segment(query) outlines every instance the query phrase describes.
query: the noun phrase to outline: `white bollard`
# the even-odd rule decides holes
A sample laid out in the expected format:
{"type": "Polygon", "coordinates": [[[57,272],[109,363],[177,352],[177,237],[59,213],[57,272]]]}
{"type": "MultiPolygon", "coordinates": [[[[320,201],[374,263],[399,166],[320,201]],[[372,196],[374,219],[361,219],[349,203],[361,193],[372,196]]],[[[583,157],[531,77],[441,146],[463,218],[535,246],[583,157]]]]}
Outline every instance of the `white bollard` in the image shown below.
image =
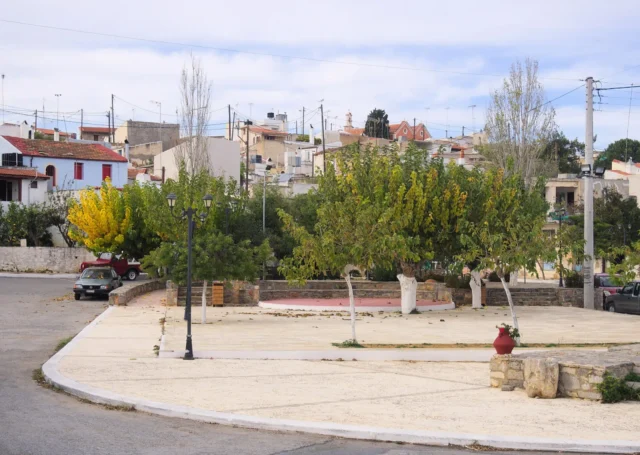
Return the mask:
{"type": "Polygon", "coordinates": [[[203,281],[202,300],[201,321],[202,324],[206,324],[206,284],[207,284],[206,280],[203,281]]]}

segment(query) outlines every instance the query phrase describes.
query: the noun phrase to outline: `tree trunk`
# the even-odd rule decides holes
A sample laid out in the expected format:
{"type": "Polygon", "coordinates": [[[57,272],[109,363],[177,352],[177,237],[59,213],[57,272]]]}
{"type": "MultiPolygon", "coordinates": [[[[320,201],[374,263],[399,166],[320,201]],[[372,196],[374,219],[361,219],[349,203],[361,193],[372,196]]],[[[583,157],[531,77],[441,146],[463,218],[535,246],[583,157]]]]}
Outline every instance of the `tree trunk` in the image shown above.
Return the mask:
{"type": "MultiPolygon", "coordinates": [[[[516,313],[511,294],[508,285],[504,279],[504,277],[500,276],[501,281],[507,297],[511,312],[513,323],[513,327],[519,330],[518,322],[516,313]]],[[[520,346],[520,337],[515,338],[516,346],[520,346]]]]}
{"type": "Polygon", "coordinates": [[[412,276],[407,276],[403,274],[398,274],[397,277],[400,283],[401,287],[401,308],[402,314],[409,314],[416,309],[416,304],[417,284],[417,280],[412,276]]]}
{"type": "MultiPolygon", "coordinates": [[[[536,261],[541,271],[543,278],[543,280],[546,280],[544,268],[544,265],[539,261],[541,260],[538,260],[536,261]]],[[[562,263],[561,266],[562,268],[562,263]]]]}
{"type": "Polygon", "coordinates": [[[344,275],[348,288],[349,293],[350,313],[351,321],[352,337],[353,343],[357,342],[355,327],[356,319],[355,302],[353,290],[351,281],[350,272],[357,269],[352,266],[345,267],[344,275]]]}
{"type": "Polygon", "coordinates": [[[476,309],[482,308],[482,284],[481,275],[479,271],[471,271],[471,276],[470,285],[472,293],[472,308],[478,308],[476,309]]]}
{"type": "Polygon", "coordinates": [[[206,324],[206,292],[207,282],[205,279],[203,282],[202,297],[201,322],[201,324],[206,324]]]}
{"type": "Polygon", "coordinates": [[[518,280],[518,274],[519,270],[516,270],[512,272],[511,271],[510,276],[509,284],[512,288],[513,287],[517,286],[518,280]]]}

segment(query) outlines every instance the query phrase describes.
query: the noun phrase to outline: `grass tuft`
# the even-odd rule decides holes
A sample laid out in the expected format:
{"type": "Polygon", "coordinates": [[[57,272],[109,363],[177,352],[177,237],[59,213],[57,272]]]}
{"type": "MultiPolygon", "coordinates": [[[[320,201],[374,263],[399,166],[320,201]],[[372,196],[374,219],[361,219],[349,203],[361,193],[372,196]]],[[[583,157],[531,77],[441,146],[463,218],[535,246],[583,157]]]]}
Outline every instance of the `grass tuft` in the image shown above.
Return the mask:
{"type": "Polygon", "coordinates": [[[74,337],[72,336],[63,339],[59,341],[54,350],[54,354],[58,352],[66,346],[74,337]]]}

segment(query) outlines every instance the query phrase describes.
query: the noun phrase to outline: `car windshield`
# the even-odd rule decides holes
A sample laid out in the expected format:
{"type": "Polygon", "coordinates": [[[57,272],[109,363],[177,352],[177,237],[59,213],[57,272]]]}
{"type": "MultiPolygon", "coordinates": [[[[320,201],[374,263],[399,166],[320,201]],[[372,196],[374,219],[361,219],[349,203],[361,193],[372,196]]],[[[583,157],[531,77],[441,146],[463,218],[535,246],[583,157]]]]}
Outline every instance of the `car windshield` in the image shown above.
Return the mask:
{"type": "Polygon", "coordinates": [[[106,269],[97,269],[87,268],[80,277],[83,279],[107,279],[111,276],[110,270],[106,269]]]}
{"type": "Polygon", "coordinates": [[[615,286],[611,281],[609,277],[601,277],[600,280],[601,287],[615,287],[615,286]]]}

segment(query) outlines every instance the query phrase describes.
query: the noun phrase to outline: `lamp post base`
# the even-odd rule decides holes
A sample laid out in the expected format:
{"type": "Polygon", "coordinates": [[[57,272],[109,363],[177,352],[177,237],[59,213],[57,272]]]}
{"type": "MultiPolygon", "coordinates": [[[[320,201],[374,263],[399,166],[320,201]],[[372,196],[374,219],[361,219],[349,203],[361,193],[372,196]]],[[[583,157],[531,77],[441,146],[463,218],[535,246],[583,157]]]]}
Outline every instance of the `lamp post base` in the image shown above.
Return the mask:
{"type": "Polygon", "coordinates": [[[183,358],[185,360],[192,360],[194,359],[193,352],[191,336],[187,336],[186,345],[186,350],[185,354],[183,358]]]}

